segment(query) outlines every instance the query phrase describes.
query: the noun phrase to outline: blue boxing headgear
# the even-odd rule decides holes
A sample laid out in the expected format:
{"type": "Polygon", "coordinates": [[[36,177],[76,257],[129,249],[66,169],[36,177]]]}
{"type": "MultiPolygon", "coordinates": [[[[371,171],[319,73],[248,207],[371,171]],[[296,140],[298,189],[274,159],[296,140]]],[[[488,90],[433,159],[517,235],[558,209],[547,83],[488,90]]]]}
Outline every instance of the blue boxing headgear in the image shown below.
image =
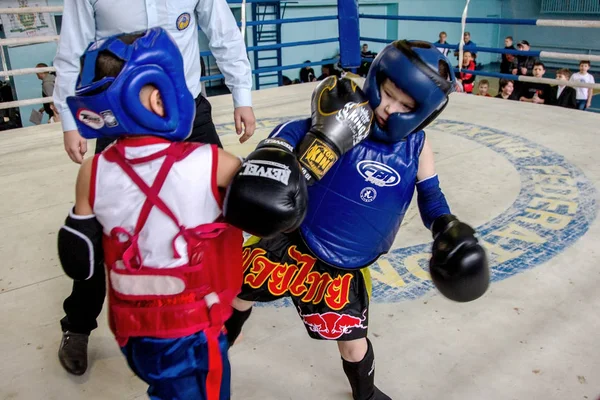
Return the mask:
{"type": "Polygon", "coordinates": [[[75,95],[67,98],[68,105],[77,122],[80,133],[85,138],[90,139],[104,137],[114,138],[127,135],[152,135],[166,138],[173,141],[183,141],[190,135],[195,117],[195,102],[186,84],[182,56],[176,44],[167,32],[161,28],[153,28],[139,34],[143,35],[131,44],[126,44],[116,35],[99,42],[90,44],[82,58],[82,67],[77,83],[75,95]],[[100,53],[107,53],[124,62],[123,67],[116,77],[102,77],[95,82],[96,61],[100,53]],[[159,89],[166,116],[162,117],[145,108],[139,98],[140,90],[147,85],[151,85],[159,89]]]}
{"type": "Polygon", "coordinates": [[[415,109],[408,113],[393,113],[387,118],[385,130],[377,124],[373,124],[371,138],[386,142],[397,142],[402,140],[410,134],[422,130],[440,114],[448,103],[448,95],[454,90],[455,76],[448,59],[431,44],[423,41],[407,41],[403,40],[391,43],[380,52],[371,65],[363,89],[373,110],[381,104],[380,87],[387,77],[399,88],[413,98],[416,103],[415,109]],[[439,70],[441,63],[445,63],[448,71],[449,79],[440,75],[439,70]]]}

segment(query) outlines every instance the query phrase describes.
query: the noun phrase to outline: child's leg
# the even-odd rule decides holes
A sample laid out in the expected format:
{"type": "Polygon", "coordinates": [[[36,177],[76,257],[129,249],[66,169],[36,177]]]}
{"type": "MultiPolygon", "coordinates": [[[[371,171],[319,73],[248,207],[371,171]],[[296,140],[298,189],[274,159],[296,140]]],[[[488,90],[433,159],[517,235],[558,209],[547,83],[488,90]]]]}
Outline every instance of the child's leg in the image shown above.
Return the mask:
{"type": "Polygon", "coordinates": [[[338,346],[342,359],[343,368],[351,386],[354,400],[392,400],[388,396],[381,392],[374,384],[375,374],[375,366],[374,353],[372,345],[368,338],[364,338],[348,341],[338,341],[338,346]]]}
{"type": "Polygon", "coordinates": [[[227,353],[228,349],[227,337],[224,333],[220,334],[218,340],[220,355],[220,360],[211,361],[220,361],[221,367],[220,379],[216,381],[217,389],[212,391],[207,389],[207,380],[211,378],[209,374],[209,366],[210,358],[207,338],[204,332],[199,332],[193,335],[176,339],[136,338],[130,339],[128,343],[122,350],[126,357],[130,367],[136,374],[149,385],[147,393],[152,400],[196,399],[201,400],[227,400],[231,397],[230,390],[231,371],[227,353]]]}

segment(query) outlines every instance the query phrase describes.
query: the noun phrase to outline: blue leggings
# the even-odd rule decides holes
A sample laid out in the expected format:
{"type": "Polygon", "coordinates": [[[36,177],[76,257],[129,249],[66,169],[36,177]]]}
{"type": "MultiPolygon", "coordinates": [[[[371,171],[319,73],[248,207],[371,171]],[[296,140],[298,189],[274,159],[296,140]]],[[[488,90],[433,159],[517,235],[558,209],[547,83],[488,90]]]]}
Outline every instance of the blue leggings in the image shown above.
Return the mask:
{"type": "MultiPolygon", "coordinates": [[[[147,392],[151,400],[207,400],[206,385],[208,370],[208,349],[207,338],[203,331],[192,335],[175,339],[163,339],[144,337],[130,338],[125,346],[121,349],[127,359],[129,365],[139,378],[150,385],[147,392]]],[[[231,375],[228,357],[228,343],[226,335],[221,333],[218,338],[223,371],[221,381],[219,400],[228,400],[230,396],[230,383],[231,375]]]]}

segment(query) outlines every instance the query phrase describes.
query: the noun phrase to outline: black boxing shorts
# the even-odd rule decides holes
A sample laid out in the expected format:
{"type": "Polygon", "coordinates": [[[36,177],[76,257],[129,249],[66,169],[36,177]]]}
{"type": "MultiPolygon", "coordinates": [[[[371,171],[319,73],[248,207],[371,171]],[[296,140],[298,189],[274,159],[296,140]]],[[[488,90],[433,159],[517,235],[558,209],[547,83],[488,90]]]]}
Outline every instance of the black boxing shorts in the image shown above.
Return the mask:
{"type": "Polygon", "coordinates": [[[256,302],[268,302],[287,297],[291,299],[307,330],[309,336],[314,339],[347,341],[367,337],[369,296],[371,289],[371,282],[368,268],[353,270],[345,270],[336,268],[319,261],[307,248],[298,233],[292,234],[281,234],[269,239],[250,238],[244,246],[243,256],[244,264],[244,278],[241,292],[238,297],[244,300],[256,302]]]}

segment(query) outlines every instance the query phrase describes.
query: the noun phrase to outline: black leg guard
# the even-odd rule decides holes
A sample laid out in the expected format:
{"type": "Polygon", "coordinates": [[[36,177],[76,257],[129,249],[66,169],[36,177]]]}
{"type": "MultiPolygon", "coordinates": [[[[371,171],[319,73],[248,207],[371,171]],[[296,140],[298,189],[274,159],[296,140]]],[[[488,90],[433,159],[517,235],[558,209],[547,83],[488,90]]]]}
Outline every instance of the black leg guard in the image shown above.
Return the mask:
{"type": "Polygon", "coordinates": [[[244,324],[251,314],[252,308],[245,311],[240,311],[234,308],[231,316],[225,323],[229,345],[231,347],[241,332],[242,328],[244,324]]]}
{"type": "Polygon", "coordinates": [[[347,361],[342,358],[344,371],[347,376],[351,386],[354,400],[390,400],[392,399],[380,391],[374,384],[375,370],[373,346],[367,337],[368,348],[365,357],[360,362],[351,362],[347,361]]]}

